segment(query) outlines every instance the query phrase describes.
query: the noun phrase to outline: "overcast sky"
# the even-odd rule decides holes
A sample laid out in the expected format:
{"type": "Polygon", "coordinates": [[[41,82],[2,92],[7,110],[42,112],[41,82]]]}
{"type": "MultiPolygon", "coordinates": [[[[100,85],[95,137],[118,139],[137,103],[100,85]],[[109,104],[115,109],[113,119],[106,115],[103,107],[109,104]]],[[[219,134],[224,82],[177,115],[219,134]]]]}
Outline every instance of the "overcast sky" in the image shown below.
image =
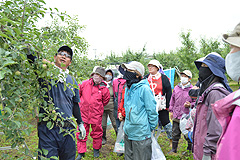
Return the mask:
{"type": "Polygon", "coordinates": [[[65,11],[71,15],[78,15],[80,25],[86,25],[86,29],[80,36],[84,36],[90,45],[88,52],[93,58],[95,53],[99,56],[103,53],[108,55],[111,51],[120,54],[129,48],[134,51],[140,51],[146,43],[147,53],[151,54],[155,52],[158,52],[174,50],[181,45],[179,34],[183,31],[191,30],[192,39],[198,39],[202,36],[215,38],[220,38],[222,34],[231,31],[240,21],[240,14],[239,12],[240,0],[173,0],[91,0],[46,0],[47,6],[57,8],[61,11],[65,11]]]}

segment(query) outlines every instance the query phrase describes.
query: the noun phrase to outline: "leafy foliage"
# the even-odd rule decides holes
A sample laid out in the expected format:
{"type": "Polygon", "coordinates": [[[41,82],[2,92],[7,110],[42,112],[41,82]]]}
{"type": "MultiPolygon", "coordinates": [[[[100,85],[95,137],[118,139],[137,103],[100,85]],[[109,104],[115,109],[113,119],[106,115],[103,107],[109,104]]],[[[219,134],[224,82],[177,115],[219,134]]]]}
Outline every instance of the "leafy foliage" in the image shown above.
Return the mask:
{"type": "MultiPolygon", "coordinates": [[[[39,114],[39,120],[48,121],[47,126],[51,128],[55,125],[49,121],[52,120],[62,121],[61,114],[54,112],[55,108],[50,98],[48,104],[43,100],[45,93],[49,91],[50,87],[46,88],[41,88],[37,79],[41,78],[46,82],[45,85],[48,85],[48,80],[53,79],[50,84],[55,85],[58,74],[52,64],[43,64],[45,63],[41,60],[45,58],[52,61],[57,49],[64,44],[66,44],[74,48],[74,52],[81,52],[81,55],[85,53],[88,46],[84,38],[80,37],[79,35],[84,26],[79,26],[77,17],[71,17],[65,13],[59,13],[57,9],[48,9],[44,7],[45,3],[44,0],[21,0],[9,1],[7,0],[0,3],[1,16],[0,23],[0,54],[2,58],[0,66],[1,97],[3,109],[3,115],[0,115],[1,123],[1,130],[4,131],[7,140],[11,141],[11,145],[13,148],[26,142],[24,137],[30,135],[34,126],[26,120],[26,116],[30,114],[34,117],[37,116],[37,109],[41,104],[44,108],[47,114],[39,114]],[[48,10],[54,22],[49,27],[39,28],[35,25],[39,19],[44,17],[47,13],[48,10]],[[33,65],[27,60],[27,55],[32,54],[37,57],[37,61],[33,65]],[[65,24],[62,28],[61,23],[65,24]]],[[[76,67],[80,68],[82,59],[80,58],[80,54],[73,57],[78,61],[78,63],[74,62],[76,67]]],[[[32,153],[27,148],[22,150],[32,158],[32,153]]],[[[72,74],[77,73],[78,69],[72,70],[72,74]]]]}

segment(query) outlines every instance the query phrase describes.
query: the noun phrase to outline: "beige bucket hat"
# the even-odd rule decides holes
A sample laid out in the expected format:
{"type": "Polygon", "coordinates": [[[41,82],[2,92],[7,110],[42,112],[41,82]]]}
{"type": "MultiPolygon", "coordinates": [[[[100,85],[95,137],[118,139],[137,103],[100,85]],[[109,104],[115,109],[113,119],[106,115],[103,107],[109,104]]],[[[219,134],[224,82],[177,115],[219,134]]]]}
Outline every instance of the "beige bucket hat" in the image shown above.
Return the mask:
{"type": "Polygon", "coordinates": [[[179,74],[184,74],[191,78],[192,78],[192,74],[190,70],[185,70],[179,74]]]}
{"type": "Polygon", "coordinates": [[[223,34],[223,41],[232,45],[237,46],[235,47],[240,47],[240,23],[239,23],[230,34],[223,34]]]}
{"type": "Polygon", "coordinates": [[[130,64],[124,63],[120,66],[125,69],[128,69],[137,71],[140,75],[140,76],[144,76],[144,71],[145,71],[144,67],[141,63],[136,61],[131,61],[133,62],[128,63],[130,64]]]}

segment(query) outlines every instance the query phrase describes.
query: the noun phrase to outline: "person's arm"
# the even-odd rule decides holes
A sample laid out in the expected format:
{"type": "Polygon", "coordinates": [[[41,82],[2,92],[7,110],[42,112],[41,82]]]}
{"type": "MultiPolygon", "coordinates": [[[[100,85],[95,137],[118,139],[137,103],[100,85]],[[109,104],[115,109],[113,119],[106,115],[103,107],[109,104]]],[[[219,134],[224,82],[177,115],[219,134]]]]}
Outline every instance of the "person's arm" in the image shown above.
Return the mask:
{"type": "MultiPolygon", "coordinates": [[[[86,131],[84,126],[84,122],[82,121],[80,109],[79,105],[80,99],[79,89],[75,88],[74,87],[75,96],[74,94],[73,101],[73,107],[72,109],[73,115],[76,119],[76,121],[78,125],[78,129],[80,132],[79,136],[77,137],[80,139],[84,139],[86,135],[86,131]]],[[[78,85],[75,79],[74,78],[75,82],[75,85],[78,86],[81,84],[78,85]]]]}
{"type": "Polygon", "coordinates": [[[166,75],[163,75],[162,73],[162,79],[163,77],[162,82],[162,84],[164,88],[164,90],[166,94],[166,107],[168,110],[170,101],[172,94],[172,90],[170,82],[166,75]]]}
{"type": "MultiPolygon", "coordinates": [[[[78,88],[74,88],[74,91],[75,93],[73,97],[73,105],[72,110],[73,116],[78,120],[76,120],[78,125],[83,122],[82,121],[80,110],[79,103],[80,102],[79,89],[78,89],[79,87],[78,88]]],[[[78,86],[78,85],[76,81],[74,77],[74,80],[75,86],[78,86]]]]}
{"type": "Polygon", "coordinates": [[[118,110],[118,117],[120,121],[124,120],[125,116],[126,116],[125,113],[124,102],[125,88],[122,90],[122,97],[118,110]]]}
{"type": "Polygon", "coordinates": [[[73,115],[77,120],[76,121],[78,125],[83,122],[81,116],[80,108],[77,102],[74,102],[73,105],[73,115]]]}
{"type": "Polygon", "coordinates": [[[216,153],[217,146],[217,143],[221,135],[222,131],[221,125],[220,124],[213,112],[211,106],[211,104],[216,103],[214,102],[225,97],[225,95],[220,92],[216,90],[212,90],[208,95],[207,99],[206,100],[208,103],[208,108],[206,120],[208,125],[207,134],[205,138],[205,143],[204,141],[203,147],[204,155],[209,156],[213,156],[211,155],[216,153]]]}
{"type": "Polygon", "coordinates": [[[148,121],[150,125],[150,129],[151,131],[155,129],[158,123],[158,114],[155,107],[152,106],[156,106],[156,102],[152,91],[149,86],[144,86],[143,90],[142,91],[143,98],[142,98],[144,103],[145,109],[148,116],[148,121]]]}
{"type": "Polygon", "coordinates": [[[169,112],[173,112],[173,108],[175,103],[175,91],[174,89],[170,100],[169,107],[169,112]]]}
{"type": "Polygon", "coordinates": [[[106,86],[103,90],[103,95],[102,100],[103,106],[105,106],[109,103],[110,97],[110,93],[108,88],[106,86]]]}
{"type": "Polygon", "coordinates": [[[171,99],[169,105],[169,111],[170,115],[169,116],[172,121],[173,117],[173,110],[175,103],[175,90],[173,90],[173,95],[172,93],[171,99]]]}
{"type": "Polygon", "coordinates": [[[114,79],[112,83],[113,92],[114,98],[115,101],[116,96],[115,92],[116,90],[115,86],[116,88],[116,83],[117,79],[114,79]]]}

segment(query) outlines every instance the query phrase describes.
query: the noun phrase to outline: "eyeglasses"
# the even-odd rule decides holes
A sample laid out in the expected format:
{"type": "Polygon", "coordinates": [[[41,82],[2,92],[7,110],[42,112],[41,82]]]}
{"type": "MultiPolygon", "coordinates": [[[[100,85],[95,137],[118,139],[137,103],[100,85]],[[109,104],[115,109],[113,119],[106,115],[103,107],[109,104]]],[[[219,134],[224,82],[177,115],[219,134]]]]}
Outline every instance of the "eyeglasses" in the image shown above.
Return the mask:
{"type": "Polygon", "coordinates": [[[67,52],[60,51],[59,53],[58,51],[58,55],[64,56],[64,54],[67,58],[71,58],[71,54],[70,56],[67,52]]]}
{"type": "Polygon", "coordinates": [[[146,67],[151,68],[156,67],[153,65],[149,65],[146,67]]]}

